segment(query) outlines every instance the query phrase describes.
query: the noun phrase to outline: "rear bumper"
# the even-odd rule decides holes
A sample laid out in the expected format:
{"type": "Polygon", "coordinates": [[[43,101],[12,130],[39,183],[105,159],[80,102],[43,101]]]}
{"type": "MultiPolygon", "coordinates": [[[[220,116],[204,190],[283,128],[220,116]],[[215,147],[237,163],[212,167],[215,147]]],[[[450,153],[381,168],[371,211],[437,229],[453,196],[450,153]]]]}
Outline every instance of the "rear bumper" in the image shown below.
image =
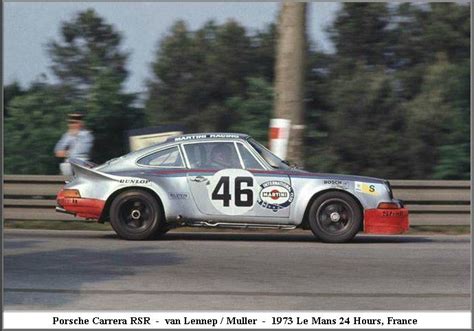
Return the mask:
{"type": "Polygon", "coordinates": [[[105,201],[104,200],[84,198],[66,198],[62,195],[62,191],[59,191],[57,198],[57,202],[58,206],[55,211],[70,214],[80,217],[91,219],[100,219],[103,210],[105,205],[105,201]]]}
{"type": "Polygon", "coordinates": [[[408,231],[409,227],[408,209],[404,208],[397,209],[366,209],[364,213],[364,232],[374,234],[400,234],[408,231]]]}

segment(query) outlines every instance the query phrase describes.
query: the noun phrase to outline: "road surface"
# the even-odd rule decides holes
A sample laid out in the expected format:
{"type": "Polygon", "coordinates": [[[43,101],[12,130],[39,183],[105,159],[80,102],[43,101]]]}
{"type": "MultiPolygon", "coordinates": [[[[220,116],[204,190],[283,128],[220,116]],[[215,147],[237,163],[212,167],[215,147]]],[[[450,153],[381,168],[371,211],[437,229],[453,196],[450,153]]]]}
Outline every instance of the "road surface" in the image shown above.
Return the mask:
{"type": "Polygon", "coordinates": [[[122,241],[114,233],[101,231],[66,231],[6,229],[4,237],[4,303],[7,310],[300,310],[470,310],[470,237],[466,235],[369,236],[360,235],[350,244],[326,244],[315,241],[309,231],[258,233],[253,232],[169,233],[160,240],[142,242],[122,241]]]}

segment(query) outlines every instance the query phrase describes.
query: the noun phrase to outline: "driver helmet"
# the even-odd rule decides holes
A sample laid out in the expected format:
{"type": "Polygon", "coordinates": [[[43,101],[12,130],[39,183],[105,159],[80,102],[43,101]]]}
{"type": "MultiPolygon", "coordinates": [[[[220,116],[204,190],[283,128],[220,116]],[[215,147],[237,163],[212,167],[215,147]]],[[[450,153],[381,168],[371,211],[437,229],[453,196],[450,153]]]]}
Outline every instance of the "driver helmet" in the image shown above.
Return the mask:
{"type": "Polygon", "coordinates": [[[231,167],[232,163],[232,153],[231,148],[229,145],[225,144],[217,144],[212,150],[210,156],[210,158],[211,162],[216,163],[223,166],[230,167],[231,167]]]}

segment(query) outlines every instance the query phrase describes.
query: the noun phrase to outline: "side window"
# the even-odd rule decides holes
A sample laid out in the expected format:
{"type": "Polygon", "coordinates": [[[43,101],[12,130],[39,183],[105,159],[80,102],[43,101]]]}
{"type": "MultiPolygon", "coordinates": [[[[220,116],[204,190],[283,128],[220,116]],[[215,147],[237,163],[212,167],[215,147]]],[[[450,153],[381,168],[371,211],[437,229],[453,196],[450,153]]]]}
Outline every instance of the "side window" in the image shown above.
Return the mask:
{"type": "Polygon", "coordinates": [[[151,166],[164,167],[184,167],[184,166],[178,147],[171,147],[173,148],[166,149],[149,155],[139,160],[138,164],[151,166]]]}
{"type": "Polygon", "coordinates": [[[210,142],[208,143],[199,143],[185,144],[183,145],[191,168],[198,169],[214,169],[237,168],[242,168],[234,143],[230,142],[210,142]]]}
{"type": "Polygon", "coordinates": [[[240,143],[237,143],[238,148],[246,169],[264,169],[262,166],[253,155],[249,152],[247,148],[240,143]]]}

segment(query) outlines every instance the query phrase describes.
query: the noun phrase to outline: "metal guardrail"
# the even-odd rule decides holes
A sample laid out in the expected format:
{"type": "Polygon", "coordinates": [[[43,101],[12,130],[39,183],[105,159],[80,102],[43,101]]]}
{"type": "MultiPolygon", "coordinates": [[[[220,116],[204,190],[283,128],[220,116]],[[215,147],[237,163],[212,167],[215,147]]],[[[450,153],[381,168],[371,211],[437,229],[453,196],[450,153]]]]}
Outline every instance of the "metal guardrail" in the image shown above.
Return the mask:
{"type": "MultiPolygon", "coordinates": [[[[395,197],[405,201],[406,205],[410,212],[410,224],[415,225],[470,225],[470,181],[434,180],[390,180],[395,197]]],[[[55,197],[67,178],[60,176],[11,175],[5,175],[4,180],[4,220],[31,220],[72,221],[78,219],[72,216],[55,212],[55,197]]]]}

